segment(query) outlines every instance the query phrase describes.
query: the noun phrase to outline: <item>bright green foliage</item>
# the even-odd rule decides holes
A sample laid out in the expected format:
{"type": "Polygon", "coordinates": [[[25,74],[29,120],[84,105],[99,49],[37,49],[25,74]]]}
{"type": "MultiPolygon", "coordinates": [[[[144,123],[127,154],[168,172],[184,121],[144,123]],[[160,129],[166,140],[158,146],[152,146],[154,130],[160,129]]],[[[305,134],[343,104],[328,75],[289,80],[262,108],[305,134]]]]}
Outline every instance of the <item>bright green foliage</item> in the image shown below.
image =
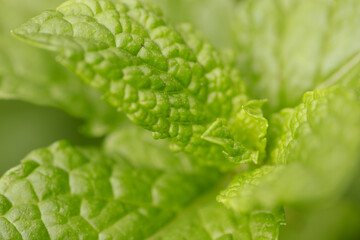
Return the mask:
{"type": "Polygon", "coordinates": [[[211,143],[217,144],[223,148],[223,152],[226,157],[233,162],[238,163],[248,163],[252,161],[255,163],[258,163],[259,153],[256,151],[250,151],[237,141],[234,141],[235,137],[231,130],[231,127],[225,119],[219,119],[213,123],[209,128],[202,136],[203,139],[211,143]]]}
{"type": "MultiPolygon", "coordinates": [[[[337,86],[327,89],[322,89],[306,93],[303,98],[303,103],[293,109],[285,109],[278,114],[274,114],[271,118],[271,125],[269,138],[272,143],[269,147],[270,157],[269,162],[276,164],[286,164],[295,161],[302,161],[311,162],[308,155],[303,152],[308,149],[304,147],[309,145],[308,154],[314,154],[317,144],[322,144],[322,148],[315,151],[322,151],[324,154],[332,145],[342,151],[341,146],[350,150],[352,145],[356,145],[358,137],[357,130],[360,130],[357,126],[360,114],[360,108],[356,92],[344,87],[337,86]],[[339,123],[345,124],[340,128],[338,128],[339,123]],[[315,138],[313,140],[308,138],[315,138]],[[318,140],[322,142],[316,142],[318,140]]],[[[344,151],[350,155],[352,151],[344,151]]]]}
{"type": "Polygon", "coordinates": [[[200,167],[197,163],[196,159],[191,159],[182,153],[172,153],[169,149],[167,140],[160,140],[154,141],[150,133],[129,123],[121,127],[106,137],[103,146],[106,153],[112,156],[116,156],[119,155],[131,161],[132,167],[151,168],[167,171],[174,171],[191,172],[200,167]]]}
{"type": "Polygon", "coordinates": [[[358,98],[353,90],[343,87],[334,87],[306,93],[303,98],[303,103],[294,109],[286,109],[279,114],[275,114],[270,122],[270,134],[269,139],[272,143],[269,147],[269,162],[278,166],[267,166],[241,173],[225,191],[221,193],[218,199],[227,205],[241,211],[263,207],[270,209],[278,207],[282,204],[297,206],[301,206],[333,199],[343,193],[356,173],[356,169],[360,167],[358,159],[360,139],[359,135],[360,129],[360,106],[358,98]]]}
{"type": "Polygon", "coordinates": [[[199,30],[208,38],[209,38],[214,45],[219,48],[229,47],[233,47],[232,30],[232,24],[228,24],[234,20],[235,11],[234,10],[234,0],[225,0],[221,1],[217,0],[178,0],[174,1],[164,0],[144,0],[157,5],[163,10],[165,17],[174,24],[188,22],[195,26],[199,30]]]}
{"type": "Polygon", "coordinates": [[[360,19],[360,2],[356,0],[344,0],[340,1],[326,0],[272,0],[248,0],[239,2],[236,24],[236,34],[239,50],[241,71],[249,84],[249,89],[254,97],[267,97],[272,110],[278,110],[282,107],[296,106],[304,92],[308,91],[325,82],[327,86],[334,83],[345,73],[359,63],[360,58],[359,54],[360,48],[360,30],[358,26],[360,19]]]}
{"type": "Polygon", "coordinates": [[[143,239],[147,238],[156,239],[253,239],[275,239],[279,225],[283,220],[267,213],[257,213],[247,216],[238,216],[214,202],[214,194],[211,190],[220,176],[215,170],[208,169],[194,172],[169,171],[131,166],[131,162],[122,158],[112,159],[94,149],[75,148],[66,142],[58,142],[45,149],[36,150],[25,158],[19,166],[7,172],[0,180],[0,239],[143,239]]]}
{"type": "Polygon", "coordinates": [[[187,25],[182,25],[177,30],[167,25],[156,10],[138,1],[117,1],[115,4],[107,0],[85,0],[81,1],[68,1],[58,7],[56,11],[47,11],[20,27],[14,30],[15,36],[44,48],[60,52],[60,61],[73,70],[91,85],[105,92],[105,99],[127,115],[135,123],[151,131],[155,138],[170,138],[171,148],[176,151],[183,150],[209,162],[220,161],[224,162],[221,147],[203,140],[201,136],[216,118],[231,119],[244,101],[244,87],[236,71],[223,63],[221,57],[208,42],[187,25]]]}
{"type": "Polygon", "coordinates": [[[261,107],[265,101],[255,101],[253,100],[243,105],[233,120],[229,122],[224,119],[219,119],[212,124],[202,136],[202,138],[208,141],[222,146],[224,155],[233,162],[240,163],[246,163],[253,162],[257,164],[259,160],[263,158],[265,154],[266,140],[266,136],[268,125],[268,121],[262,116],[261,107]]]}
{"type": "Polygon", "coordinates": [[[253,200],[254,196],[254,190],[263,182],[265,177],[273,172],[278,167],[272,166],[266,166],[266,165],[259,168],[251,169],[241,173],[233,179],[232,183],[228,186],[226,190],[222,191],[217,198],[218,201],[224,204],[238,212],[250,212],[256,208],[256,202],[253,200]]]}
{"type": "MultiPolygon", "coordinates": [[[[287,213],[289,223],[297,220],[291,209],[306,210],[306,230],[285,235],[284,239],[358,239],[359,208],[360,138],[359,32],[357,24],[360,6],[357,1],[305,0],[301,1],[275,0],[229,0],[225,6],[237,6],[237,41],[240,51],[218,51],[189,24],[171,25],[163,18],[160,10],[148,2],[157,1],[172,7],[167,12],[181,14],[181,6],[190,8],[183,17],[191,19],[192,6],[205,5],[215,0],[165,2],[157,0],[69,0],[54,10],[46,11],[12,31],[17,38],[44,49],[57,52],[59,61],[80,76],[89,87],[49,60],[53,55],[31,49],[33,61],[20,57],[12,43],[6,39],[8,50],[0,53],[0,96],[20,98],[61,108],[92,123],[91,132],[100,135],[106,134],[101,148],[79,148],[62,141],[29,154],[19,166],[7,172],[0,180],[0,239],[91,239],[226,240],[276,240],[287,213]],[[245,86],[237,69],[238,62],[251,96],[261,100],[250,99],[246,95],[245,86]],[[323,234],[319,236],[307,233],[318,227],[323,234]],[[103,93],[103,99],[116,108],[111,108],[101,101],[98,91],[103,93]],[[135,125],[125,120],[115,110],[123,112],[135,125]],[[332,228],[331,219],[336,223],[339,228],[332,228]],[[15,57],[21,58],[18,65],[15,57]]],[[[0,34],[5,33],[4,24],[0,24],[0,34]]],[[[27,57],[24,48],[18,50],[27,57]]]]}
{"type": "Polygon", "coordinates": [[[159,234],[153,239],[170,240],[187,239],[206,240],[214,239],[221,240],[225,239],[244,240],[260,239],[263,240],[276,240],[279,232],[279,228],[284,222],[283,214],[259,211],[246,215],[237,215],[212,201],[211,203],[204,203],[194,211],[189,211],[185,213],[183,218],[159,234]]]}
{"type": "Polygon", "coordinates": [[[57,0],[53,1],[39,0],[28,2],[16,0],[9,1],[5,0],[1,0],[0,3],[0,49],[0,98],[5,99],[19,99],[42,105],[45,105],[59,108],[76,117],[86,120],[87,124],[85,131],[92,135],[101,135],[107,132],[121,120],[123,116],[119,114],[107,104],[99,100],[100,93],[88,87],[73,74],[65,69],[59,64],[55,62],[53,54],[48,53],[28,46],[14,39],[9,31],[44,8],[49,8],[61,2],[57,0]]]}

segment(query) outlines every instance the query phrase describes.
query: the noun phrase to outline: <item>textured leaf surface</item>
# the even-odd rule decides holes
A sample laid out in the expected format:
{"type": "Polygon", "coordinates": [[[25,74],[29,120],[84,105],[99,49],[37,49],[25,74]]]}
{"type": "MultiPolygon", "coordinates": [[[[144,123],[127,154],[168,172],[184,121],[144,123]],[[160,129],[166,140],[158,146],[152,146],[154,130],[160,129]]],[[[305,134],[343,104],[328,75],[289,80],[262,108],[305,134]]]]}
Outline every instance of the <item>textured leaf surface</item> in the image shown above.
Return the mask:
{"type": "Polygon", "coordinates": [[[294,106],[298,104],[301,97],[306,91],[312,90],[320,84],[330,85],[337,81],[342,74],[359,63],[359,58],[360,45],[358,40],[360,36],[360,31],[357,23],[360,21],[360,1],[352,0],[337,1],[329,0],[305,0],[299,1],[277,0],[261,0],[257,1],[247,0],[239,3],[236,25],[237,39],[239,46],[242,72],[249,85],[249,90],[255,97],[268,98],[272,109],[278,110],[282,107],[294,106]]]}
{"type": "Polygon", "coordinates": [[[209,203],[202,203],[202,206],[195,210],[186,213],[183,218],[179,219],[177,223],[171,225],[157,236],[153,239],[169,240],[190,239],[203,240],[220,239],[249,240],[274,240],[278,239],[279,228],[284,222],[283,214],[261,211],[259,211],[248,214],[238,215],[225,208],[218,203],[211,202],[209,203]]]}
{"type": "Polygon", "coordinates": [[[50,1],[41,0],[31,1],[20,1],[18,0],[10,1],[0,0],[0,98],[11,99],[19,99],[42,105],[50,106],[59,108],[76,117],[83,119],[87,121],[86,132],[95,135],[102,135],[118,123],[123,117],[106,104],[99,100],[100,93],[82,83],[75,75],[65,69],[59,64],[55,62],[53,54],[29,47],[24,44],[14,40],[10,33],[11,29],[43,9],[44,8],[50,8],[62,1],[50,1]]]}
{"type": "Polygon", "coordinates": [[[253,162],[258,164],[259,160],[263,159],[265,155],[266,139],[268,124],[267,119],[263,117],[261,107],[265,101],[253,100],[243,105],[236,115],[235,118],[230,121],[226,121],[225,119],[217,119],[207,130],[202,136],[202,138],[208,141],[222,146],[224,155],[233,162],[240,163],[246,163],[253,162]]]}
{"type": "Polygon", "coordinates": [[[360,165],[358,147],[360,143],[359,133],[360,107],[358,99],[353,90],[336,86],[331,88],[305,93],[303,103],[294,109],[287,109],[278,114],[274,115],[270,123],[270,140],[273,144],[269,145],[270,162],[273,166],[262,166],[261,168],[242,173],[233,182],[219,197],[220,201],[236,209],[264,207],[270,209],[283,204],[295,206],[302,206],[323,201],[329,201],[342,194],[354,177],[356,170],[360,165]]]}
{"type": "Polygon", "coordinates": [[[0,238],[6,239],[166,239],[275,239],[280,221],[270,214],[259,212],[244,216],[237,215],[216,203],[214,198],[219,186],[214,187],[220,176],[216,171],[209,169],[194,172],[172,171],[135,167],[128,161],[122,158],[111,159],[94,149],[82,149],[73,147],[66,142],[58,142],[45,149],[36,150],[25,158],[19,166],[7,172],[0,180],[0,238]]]}
{"type": "Polygon", "coordinates": [[[215,49],[188,25],[181,26],[176,30],[166,24],[156,9],[137,1],[122,0],[113,2],[106,0],[67,1],[54,11],[47,11],[20,27],[14,30],[14,34],[20,38],[44,48],[60,52],[60,61],[72,69],[91,85],[104,91],[106,100],[123,112],[135,123],[151,131],[155,138],[170,138],[173,150],[183,150],[211,162],[223,159],[221,147],[202,140],[201,136],[213,121],[219,118],[230,119],[245,100],[244,87],[236,71],[224,64],[215,49]]]}

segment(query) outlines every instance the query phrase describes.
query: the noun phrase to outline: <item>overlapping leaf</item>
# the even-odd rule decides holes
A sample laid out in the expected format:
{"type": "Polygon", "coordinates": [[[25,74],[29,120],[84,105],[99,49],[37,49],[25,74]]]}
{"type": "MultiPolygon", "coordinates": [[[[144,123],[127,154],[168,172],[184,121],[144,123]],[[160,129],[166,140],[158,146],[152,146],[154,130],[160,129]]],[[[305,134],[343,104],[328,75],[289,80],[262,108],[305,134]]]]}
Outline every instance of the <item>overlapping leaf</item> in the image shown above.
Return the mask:
{"type": "Polygon", "coordinates": [[[9,31],[44,8],[48,8],[62,2],[57,0],[53,1],[38,0],[29,2],[17,1],[10,1],[0,0],[0,7],[1,18],[0,23],[0,98],[11,99],[18,99],[42,105],[56,107],[61,109],[76,117],[83,119],[87,121],[86,132],[93,135],[102,135],[117,125],[123,117],[106,104],[98,99],[100,95],[96,90],[92,89],[84,84],[73,74],[65,69],[59,64],[55,62],[53,55],[46,52],[29,47],[22,43],[14,40],[9,31]]]}
{"type": "Polygon", "coordinates": [[[294,109],[285,109],[279,114],[275,114],[270,122],[270,136],[268,140],[272,143],[269,147],[269,162],[275,166],[264,166],[260,168],[242,173],[233,182],[218,198],[222,202],[240,211],[259,208],[273,209],[284,204],[292,206],[309,206],[309,204],[331,201],[342,194],[354,177],[356,170],[360,164],[358,157],[360,140],[359,136],[360,106],[356,92],[348,88],[335,86],[328,89],[323,89],[306,93],[303,99],[303,103],[294,109]]]}
{"type": "MultiPolygon", "coordinates": [[[[20,38],[44,48],[60,52],[60,61],[73,70],[91,85],[105,92],[105,99],[127,115],[135,123],[151,131],[155,138],[170,138],[172,150],[183,150],[210,163],[223,162],[223,147],[201,139],[202,135],[217,118],[232,119],[245,102],[244,87],[236,71],[222,62],[221,58],[211,45],[187,25],[180,26],[177,30],[166,24],[157,10],[139,1],[82,0],[65,2],[54,11],[47,11],[18,28],[13,33],[20,38]]],[[[244,149],[241,154],[249,154],[240,141],[235,143],[244,149]]]]}
{"type": "Polygon", "coordinates": [[[209,142],[222,146],[224,155],[233,162],[238,163],[250,163],[252,162],[257,164],[265,157],[266,137],[268,126],[268,121],[263,117],[261,109],[262,106],[265,101],[258,101],[252,100],[241,106],[242,107],[231,121],[227,121],[226,119],[217,119],[206,131],[202,136],[203,139],[209,142]]]}
{"type": "MultiPolygon", "coordinates": [[[[153,142],[149,135],[134,127],[126,124],[106,138],[104,146],[105,151],[75,148],[63,141],[31,154],[16,168],[8,172],[0,181],[0,238],[13,239],[179,239],[277,239],[280,225],[284,223],[283,205],[301,207],[332,201],[342,195],[351,185],[359,167],[360,125],[360,109],[358,89],[359,46],[354,25],[360,8],[354,0],[339,1],[321,0],[288,1],[278,0],[239,1],[239,40],[241,66],[254,97],[269,97],[270,112],[285,106],[295,106],[306,90],[326,87],[338,82],[348,87],[337,86],[306,93],[300,105],[272,114],[268,123],[260,110],[265,101],[247,99],[242,81],[229,60],[224,61],[217,51],[188,24],[172,27],[165,22],[157,8],[137,0],[70,0],[53,11],[46,11],[13,31],[16,36],[39,47],[59,52],[59,60],[83,78],[90,85],[104,92],[104,99],[123,112],[135,123],[152,132],[155,138],[168,139],[172,150],[188,152],[192,157],[170,153],[166,147],[168,140],[153,142]],[[235,173],[220,174],[219,170],[229,169],[223,156],[236,163],[259,162],[265,158],[265,165],[258,167],[252,166],[239,174],[217,198],[229,208],[215,202],[215,197],[235,173]],[[218,165],[218,169],[200,167],[198,162],[218,165]]],[[[49,90],[47,80],[43,80],[45,95],[39,89],[23,91],[35,102],[33,94],[40,93],[39,103],[43,102],[43,96],[49,96],[52,104],[91,120],[100,111],[101,122],[104,114],[114,120],[96,99],[98,93],[87,90],[83,98],[83,84],[70,81],[65,72],[64,83],[55,84],[61,91],[59,102],[49,90]],[[64,86],[75,86],[68,94],[63,93],[64,86]],[[68,106],[67,98],[76,104],[68,106]],[[91,102],[89,110],[82,107],[91,102]]],[[[9,93],[15,81],[9,81],[11,66],[4,57],[6,76],[2,89],[9,93]]],[[[50,62],[49,75],[61,72],[50,62]]],[[[46,66],[48,56],[43,58],[42,66],[46,66]]],[[[24,81],[22,76],[13,79],[24,81]]]]}
{"type": "Polygon", "coordinates": [[[118,129],[107,136],[104,142],[103,146],[106,153],[112,156],[115,155],[119,155],[130,160],[132,165],[135,167],[150,168],[167,171],[175,171],[190,172],[200,167],[196,159],[192,159],[181,153],[172,153],[169,149],[167,140],[160,140],[154,141],[150,133],[137,126],[128,123],[123,125],[118,129]]]}
{"type": "Polygon", "coordinates": [[[359,63],[359,56],[360,46],[359,42],[360,32],[358,25],[360,18],[360,5],[358,1],[354,0],[335,1],[331,0],[304,0],[300,1],[276,0],[261,0],[257,1],[247,0],[239,3],[236,25],[236,33],[239,50],[241,71],[249,85],[249,90],[255,97],[268,98],[271,111],[278,110],[284,107],[292,107],[297,105],[305,92],[323,84],[327,87],[337,82],[342,75],[359,63]]]}
{"type": "MultiPolygon", "coordinates": [[[[73,147],[66,142],[58,142],[45,149],[36,150],[25,158],[19,166],[7,172],[0,180],[0,238],[6,239],[149,239],[262,239],[276,239],[279,225],[282,220],[274,217],[270,214],[258,212],[245,216],[239,216],[214,202],[214,195],[223,183],[218,172],[212,169],[204,169],[192,172],[174,171],[135,167],[128,161],[122,158],[111,159],[95,149],[82,149],[73,147]]],[[[156,158],[155,154],[143,157],[156,158]]]]}

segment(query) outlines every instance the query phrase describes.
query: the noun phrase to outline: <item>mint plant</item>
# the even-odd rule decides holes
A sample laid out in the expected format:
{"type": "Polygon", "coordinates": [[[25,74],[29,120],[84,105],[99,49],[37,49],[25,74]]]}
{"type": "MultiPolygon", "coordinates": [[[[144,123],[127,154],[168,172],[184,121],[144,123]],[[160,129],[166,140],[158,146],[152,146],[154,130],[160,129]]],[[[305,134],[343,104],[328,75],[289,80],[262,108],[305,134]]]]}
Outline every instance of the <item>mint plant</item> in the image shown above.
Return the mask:
{"type": "MultiPolygon", "coordinates": [[[[283,238],[279,233],[291,212],[284,209],[305,209],[309,212],[331,204],[346,204],[358,214],[357,195],[348,194],[356,188],[359,177],[360,111],[358,74],[359,59],[356,22],[359,3],[349,0],[336,4],[332,1],[280,1],[253,0],[232,1],[236,47],[230,51],[219,51],[198,31],[190,24],[175,24],[165,18],[160,9],[149,1],[131,0],[71,0],[61,3],[55,10],[47,10],[12,30],[13,36],[30,45],[56,53],[57,61],[75,73],[82,82],[61,66],[51,62],[55,57],[50,53],[29,48],[39,55],[41,69],[28,69],[29,74],[19,71],[6,60],[12,55],[11,48],[1,55],[0,82],[0,97],[21,99],[62,109],[72,115],[83,119],[86,124],[83,130],[88,134],[105,138],[102,145],[93,147],[77,147],[66,141],[59,141],[46,148],[35,150],[24,158],[20,165],[8,171],[0,180],[0,239],[266,239],[283,238]],[[319,25],[312,25],[315,15],[319,25]],[[323,32],[317,30],[319,26],[327,28],[323,32]],[[298,37],[309,31],[305,39],[298,37]]],[[[37,64],[24,59],[19,64],[37,64]]],[[[345,238],[359,234],[351,230],[345,238]]],[[[334,234],[331,239],[340,239],[334,234]]]]}

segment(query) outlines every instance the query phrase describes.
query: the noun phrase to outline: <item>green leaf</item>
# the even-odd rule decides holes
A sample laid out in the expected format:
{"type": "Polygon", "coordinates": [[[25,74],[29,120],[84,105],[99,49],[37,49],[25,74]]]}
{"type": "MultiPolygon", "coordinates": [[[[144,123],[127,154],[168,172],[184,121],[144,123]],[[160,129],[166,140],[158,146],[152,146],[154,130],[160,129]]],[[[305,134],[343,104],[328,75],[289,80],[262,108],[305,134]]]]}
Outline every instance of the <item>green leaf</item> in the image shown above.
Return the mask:
{"type": "Polygon", "coordinates": [[[126,123],[118,129],[107,136],[103,145],[104,151],[111,156],[115,155],[119,155],[129,160],[134,167],[151,168],[167,171],[177,171],[190,172],[200,167],[196,159],[192,159],[182,153],[172,153],[169,149],[167,140],[160,140],[154,141],[150,133],[130,123],[126,123]]]}
{"type": "Polygon", "coordinates": [[[0,1],[0,12],[1,18],[0,25],[0,98],[5,99],[17,99],[26,101],[37,104],[59,108],[76,117],[86,120],[86,125],[84,129],[87,133],[98,136],[102,135],[114,127],[122,120],[123,116],[115,111],[107,104],[99,100],[100,94],[99,92],[87,86],[73,74],[54,61],[54,56],[44,51],[32,48],[14,40],[10,33],[11,29],[39,11],[44,8],[49,8],[62,1],[51,1],[39,0],[33,1],[29,4],[22,1],[15,0],[13,1],[0,1]]]}
{"type": "Polygon", "coordinates": [[[334,1],[330,0],[305,0],[299,1],[277,0],[272,1],[264,0],[247,0],[239,2],[236,23],[236,37],[238,44],[241,71],[244,75],[244,79],[248,81],[249,91],[255,98],[268,98],[271,112],[286,107],[292,107],[298,104],[303,94],[307,91],[312,90],[318,86],[327,87],[339,81],[342,75],[359,63],[360,44],[358,40],[360,35],[360,30],[357,24],[360,20],[360,2],[355,0],[334,1]]]}
{"type": "Polygon", "coordinates": [[[175,223],[173,223],[167,228],[151,239],[164,240],[195,239],[203,240],[204,239],[218,239],[225,240],[229,239],[240,240],[277,240],[280,226],[284,224],[284,215],[281,213],[276,213],[261,211],[254,212],[249,214],[238,215],[225,208],[218,203],[212,202],[209,203],[202,203],[202,206],[196,209],[192,209],[184,214],[184,216],[175,223]]]}
{"type": "MultiPolygon", "coordinates": [[[[360,110],[357,94],[353,89],[339,86],[334,86],[327,89],[321,89],[311,92],[307,92],[303,97],[303,103],[293,109],[283,109],[280,113],[272,115],[270,119],[269,140],[273,144],[269,146],[270,162],[274,164],[286,164],[295,161],[300,161],[311,162],[304,151],[308,150],[311,155],[310,148],[314,148],[319,144],[323,144],[323,148],[316,150],[313,154],[317,151],[325,154],[328,149],[325,149],[336,143],[336,148],[344,147],[350,150],[358,142],[357,130],[359,130],[357,125],[359,118],[360,110]],[[324,140],[321,142],[317,141],[324,140]]],[[[352,152],[347,151],[350,157],[352,152]]],[[[325,158],[320,155],[319,159],[325,158]]]]}
{"type": "Polygon", "coordinates": [[[337,86],[328,88],[306,93],[303,98],[303,103],[294,109],[285,109],[281,113],[273,115],[270,122],[269,151],[269,162],[275,166],[263,166],[258,169],[246,171],[240,174],[218,198],[218,200],[239,211],[243,211],[255,209],[273,209],[284,204],[288,206],[301,207],[315,206],[320,203],[331,202],[343,194],[353,179],[360,164],[359,157],[360,133],[360,106],[358,97],[352,89],[337,86]]]}
{"type": "Polygon", "coordinates": [[[257,202],[253,201],[254,197],[254,192],[258,186],[262,184],[266,176],[267,176],[278,168],[275,166],[269,166],[265,165],[258,168],[252,169],[247,170],[241,173],[234,178],[229,186],[217,196],[217,200],[222,203],[229,207],[237,212],[250,212],[258,207],[257,202]]]}
{"type": "Polygon", "coordinates": [[[205,140],[217,144],[223,147],[223,152],[225,156],[233,162],[238,163],[247,163],[252,162],[258,165],[259,161],[265,157],[266,137],[268,125],[268,121],[262,116],[261,108],[264,102],[267,101],[252,100],[242,106],[241,110],[236,114],[235,118],[229,122],[224,119],[217,119],[206,131],[201,137],[205,140]]]}
{"type": "Polygon", "coordinates": [[[174,1],[164,0],[145,0],[148,2],[158,5],[163,10],[165,17],[175,23],[181,23],[188,22],[194,25],[198,29],[217,47],[233,47],[232,30],[233,32],[231,21],[233,21],[235,12],[233,0],[225,0],[221,1],[215,0],[199,0],[195,1],[191,0],[178,0],[174,1]]]}
{"type": "Polygon", "coordinates": [[[224,208],[214,201],[214,196],[227,180],[227,176],[220,182],[220,174],[215,170],[209,168],[191,172],[163,170],[132,166],[132,163],[120,157],[113,159],[95,149],[76,148],[63,141],[54,144],[47,148],[34,151],[25,158],[20,165],[7,172],[0,180],[0,237],[6,239],[147,239],[276,239],[280,220],[267,213],[259,212],[242,216],[224,208]],[[220,183],[214,187],[215,182],[220,183]]]}
{"type": "Polygon", "coordinates": [[[225,119],[217,119],[206,131],[202,136],[203,139],[207,141],[218,145],[223,148],[223,152],[226,158],[233,162],[238,163],[248,163],[253,162],[256,164],[258,163],[259,153],[256,151],[252,151],[248,149],[241,143],[235,140],[235,137],[231,130],[231,127],[225,119]]]}
{"type": "Polygon", "coordinates": [[[187,25],[180,26],[177,30],[166,24],[157,10],[139,1],[120,0],[114,3],[108,0],[82,0],[65,2],[54,11],[47,11],[13,31],[14,35],[23,40],[34,44],[40,47],[59,52],[61,62],[73,70],[92,86],[105,92],[105,99],[124,113],[135,123],[151,131],[156,139],[169,137],[172,150],[178,151],[182,150],[196,156],[208,164],[220,163],[224,162],[221,147],[203,140],[201,136],[216,118],[231,119],[246,98],[243,85],[236,71],[223,63],[220,56],[208,42],[187,25]]]}

